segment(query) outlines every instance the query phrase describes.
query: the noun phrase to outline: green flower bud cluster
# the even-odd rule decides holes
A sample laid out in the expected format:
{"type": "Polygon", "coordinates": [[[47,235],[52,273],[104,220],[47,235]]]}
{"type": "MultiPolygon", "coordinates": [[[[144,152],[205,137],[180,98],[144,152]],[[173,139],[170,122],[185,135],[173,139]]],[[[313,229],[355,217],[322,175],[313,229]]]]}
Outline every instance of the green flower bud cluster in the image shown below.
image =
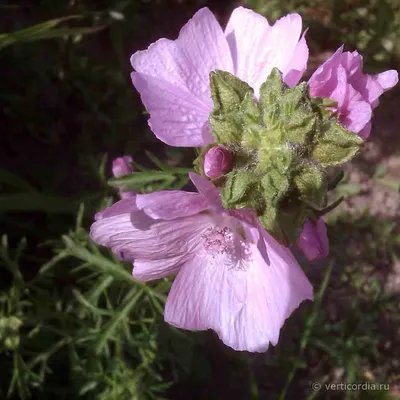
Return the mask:
{"type": "Polygon", "coordinates": [[[14,316],[6,317],[0,315],[0,342],[3,348],[7,350],[15,350],[18,348],[20,341],[19,332],[22,322],[18,317],[14,316]]]}
{"type": "Polygon", "coordinates": [[[328,186],[326,171],[327,167],[340,165],[351,159],[357,152],[363,142],[357,135],[345,129],[338,121],[338,116],[325,108],[335,104],[328,99],[314,98],[310,97],[307,83],[302,83],[290,89],[283,81],[281,73],[275,68],[260,89],[259,100],[255,98],[253,89],[246,83],[229,73],[222,71],[213,71],[210,75],[211,90],[214,108],[209,121],[216,144],[222,145],[234,154],[233,170],[213,183],[221,187],[221,197],[224,207],[230,209],[249,208],[255,211],[262,224],[276,239],[285,244],[294,243],[301,232],[304,222],[312,210],[317,210],[326,207],[328,186]]]}

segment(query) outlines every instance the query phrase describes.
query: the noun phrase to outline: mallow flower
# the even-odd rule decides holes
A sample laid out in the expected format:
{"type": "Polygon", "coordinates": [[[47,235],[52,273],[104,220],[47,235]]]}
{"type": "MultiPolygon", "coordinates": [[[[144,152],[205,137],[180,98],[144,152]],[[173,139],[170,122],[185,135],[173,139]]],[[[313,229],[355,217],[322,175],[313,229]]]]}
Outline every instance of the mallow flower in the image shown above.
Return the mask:
{"type": "Polygon", "coordinates": [[[277,345],[280,329],[284,322],[303,300],[313,299],[313,290],[308,280],[289,250],[280,244],[263,228],[251,210],[227,210],[223,208],[219,195],[219,191],[211,182],[192,172],[190,176],[199,193],[172,190],[137,195],[133,198],[121,200],[98,214],[91,228],[91,238],[99,244],[110,248],[117,254],[123,252],[125,259],[133,260],[133,278],[146,282],[172,274],[176,275],[166,302],[164,317],[166,322],[176,327],[191,330],[214,330],[225,344],[239,351],[264,352],[270,344],[277,345]]]}
{"type": "Polygon", "coordinates": [[[289,14],[272,25],[262,16],[240,6],[233,11],[224,31],[208,8],[200,9],[181,30],[176,40],[161,39],[131,56],[132,80],[150,116],[149,125],[157,137],[165,143],[175,146],[203,147],[195,164],[197,170],[221,189],[221,200],[226,209],[248,208],[254,212],[264,228],[283,244],[296,244],[306,220],[331,208],[327,204],[328,168],[341,166],[357,154],[370,129],[372,110],[377,104],[379,95],[397,82],[397,71],[390,71],[373,76],[362,74],[362,58],[356,53],[343,53],[342,48],[329,60],[317,70],[308,83],[300,81],[308,60],[308,49],[303,32],[301,17],[297,14],[289,14]]]}
{"type": "Polygon", "coordinates": [[[373,109],[377,107],[379,103],[379,97],[386,91],[395,86],[398,82],[398,73],[394,70],[389,70],[375,75],[371,75],[363,73],[363,58],[357,51],[351,52],[343,52],[343,46],[341,46],[333,55],[314,72],[309,81],[310,92],[312,96],[328,98],[335,100],[338,104],[333,109],[339,112],[339,120],[347,129],[357,134],[365,140],[370,134],[371,130],[371,119],[373,109]]]}
{"type": "Polygon", "coordinates": [[[150,115],[149,126],[158,138],[169,145],[188,147],[202,146],[214,142],[208,122],[209,116],[213,109],[209,76],[211,71],[220,70],[231,73],[251,86],[256,95],[274,67],[278,68],[283,75],[284,82],[290,86],[296,86],[305,70],[308,58],[308,48],[302,32],[302,20],[299,14],[290,14],[280,19],[272,27],[264,17],[246,8],[238,7],[233,12],[224,31],[208,7],[200,9],[180,31],[178,39],[173,41],[163,38],[150,45],[147,50],[137,52],[131,56],[131,64],[135,71],[131,75],[133,83],[140,94],[142,101],[150,115]]]}

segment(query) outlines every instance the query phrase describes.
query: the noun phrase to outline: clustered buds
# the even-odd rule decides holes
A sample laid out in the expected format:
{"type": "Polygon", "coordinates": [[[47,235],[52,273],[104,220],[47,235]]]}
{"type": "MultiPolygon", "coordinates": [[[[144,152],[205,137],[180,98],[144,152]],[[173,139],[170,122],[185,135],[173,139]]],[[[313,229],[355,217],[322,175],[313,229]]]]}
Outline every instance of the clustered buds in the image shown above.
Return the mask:
{"type": "Polygon", "coordinates": [[[304,82],[290,89],[282,80],[282,75],[276,67],[261,87],[259,100],[255,98],[253,89],[246,83],[229,73],[222,71],[213,71],[210,75],[211,90],[214,107],[209,120],[211,129],[217,145],[209,150],[205,155],[204,164],[204,174],[212,179],[224,175],[216,183],[221,189],[221,198],[225,208],[233,209],[248,208],[254,210],[263,226],[278,240],[285,244],[296,243],[303,229],[303,225],[309,218],[315,219],[327,205],[327,193],[329,184],[326,173],[327,167],[338,166],[351,159],[358,151],[363,142],[359,136],[347,130],[338,121],[338,115],[328,110],[336,103],[328,99],[310,97],[308,85],[304,82]],[[230,165],[233,157],[234,163],[230,165]]]}

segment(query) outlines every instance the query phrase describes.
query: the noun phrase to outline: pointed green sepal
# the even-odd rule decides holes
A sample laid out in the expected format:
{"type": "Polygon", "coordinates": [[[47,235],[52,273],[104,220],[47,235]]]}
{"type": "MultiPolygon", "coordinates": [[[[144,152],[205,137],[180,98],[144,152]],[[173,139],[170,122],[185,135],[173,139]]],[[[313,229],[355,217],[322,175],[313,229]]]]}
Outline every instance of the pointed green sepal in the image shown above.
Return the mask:
{"type": "Polygon", "coordinates": [[[260,90],[260,96],[259,101],[262,108],[268,107],[272,104],[277,102],[282,95],[284,90],[286,86],[283,81],[281,72],[277,68],[273,68],[270,74],[265,82],[261,85],[260,90]]]}
{"type": "Polygon", "coordinates": [[[340,165],[348,161],[355,156],[363,143],[363,140],[357,135],[347,130],[337,122],[329,122],[322,128],[326,130],[317,138],[317,142],[312,152],[313,159],[324,167],[340,165]]]}
{"type": "Polygon", "coordinates": [[[327,191],[328,190],[329,191],[334,190],[337,186],[342,180],[344,178],[345,174],[343,170],[340,170],[337,175],[330,180],[329,179],[327,191]]]}
{"type": "Polygon", "coordinates": [[[261,180],[261,184],[263,192],[264,198],[267,199],[268,204],[270,204],[274,207],[278,205],[280,200],[285,196],[288,191],[290,186],[289,181],[287,177],[276,170],[270,170],[261,180]]]}
{"type": "Polygon", "coordinates": [[[294,244],[297,240],[303,229],[304,223],[307,217],[307,205],[295,197],[289,197],[281,202],[280,206],[279,217],[279,225],[284,235],[288,242],[294,244]]]}
{"type": "Polygon", "coordinates": [[[240,144],[243,130],[241,121],[237,114],[233,112],[233,113],[222,115],[215,115],[211,114],[209,121],[212,132],[215,139],[218,144],[228,146],[233,144],[238,145],[240,144]]]}
{"type": "Polygon", "coordinates": [[[253,93],[253,89],[246,83],[242,81],[233,75],[227,72],[219,70],[215,70],[210,73],[210,80],[211,94],[214,104],[214,112],[220,114],[229,112],[237,108],[240,103],[241,103],[248,92],[253,93]]]}
{"type": "Polygon", "coordinates": [[[314,204],[320,207],[324,207],[326,204],[327,182],[324,172],[318,167],[311,164],[303,166],[293,178],[293,182],[295,186],[299,193],[299,199],[308,203],[314,204]]]}
{"type": "Polygon", "coordinates": [[[227,72],[217,70],[210,73],[211,94],[214,104],[214,109],[210,116],[210,126],[214,137],[217,143],[227,145],[240,142],[242,136],[243,126],[243,112],[241,109],[242,102],[246,99],[246,111],[251,114],[254,110],[254,105],[250,104],[250,100],[253,96],[253,89],[246,83],[237,78],[233,75],[227,72]]]}
{"type": "Polygon", "coordinates": [[[259,207],[262,207],[262,202],[259,197],[259,183],[254,175],[243,169],[237,169],[228,174],[221,190],[221,199],[225,208],[243,208],[247,207],[255,210],[259,207]]]}

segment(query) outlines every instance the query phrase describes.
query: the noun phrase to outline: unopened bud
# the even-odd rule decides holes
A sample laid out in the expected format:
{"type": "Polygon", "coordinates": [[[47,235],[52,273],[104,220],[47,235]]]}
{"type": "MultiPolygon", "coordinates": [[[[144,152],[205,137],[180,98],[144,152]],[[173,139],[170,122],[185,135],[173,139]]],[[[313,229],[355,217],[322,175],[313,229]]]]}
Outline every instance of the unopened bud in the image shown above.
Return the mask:
{"type": "Polygon", "coordinates": [[[230,171],[233,155],[227,150],[220,146],[215,146],[210,149],[206,154],[204,160],[204,172],[207,177],[214,179],[219,177],[225,174],[230,171]]]}
{"type": "MultiPolygon", "coordinates": [[[[133,168],[131,164],[132,162],[132,157],[128,156],[122,156],[124,157],[119,157],[113,160],[112,167],[112,172],[115,178],[122,176],[127,175],[133,172],[133,168]]],[[[121,199],[123,199],[132,198],[136,193],[132,191],[123,191],[123,188],[120,188],[120,195],[121,199]]]]}
{"type": "Polygon", "coordinates": [[[297,246],[301,249],[309,261],[311,261],[327,257],[329,253],[329,243],[327,235],[327,230],[324,222],[322,218],[319,218],[317,222],[315,223],[309,220],[304,223],[303,230],[297,242],[297,246]]]}

